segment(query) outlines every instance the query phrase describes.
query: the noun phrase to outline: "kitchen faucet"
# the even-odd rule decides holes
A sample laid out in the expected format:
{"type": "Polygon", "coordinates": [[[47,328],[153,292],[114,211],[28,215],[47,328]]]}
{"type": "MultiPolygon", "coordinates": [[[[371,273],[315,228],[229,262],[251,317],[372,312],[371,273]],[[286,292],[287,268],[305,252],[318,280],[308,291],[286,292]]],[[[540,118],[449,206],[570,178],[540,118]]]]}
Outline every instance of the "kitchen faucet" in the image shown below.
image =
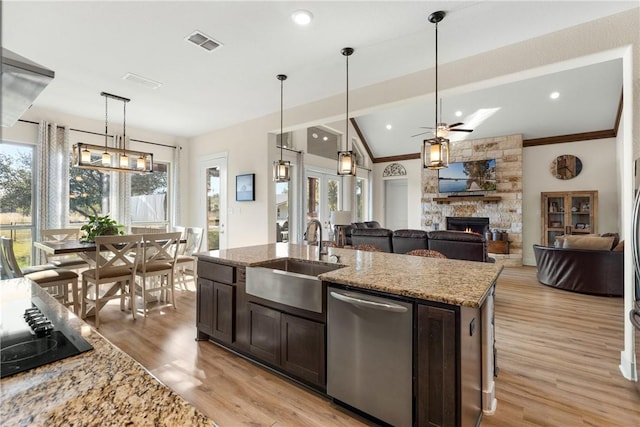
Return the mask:
{"type": "Polygon", "coordinates": [[[323,252],[322,238],[323,240],[322,231],[322,225],[320,221],[316,219],[313,219],[308,222],[307,227],[307,241],[309,241],[310,237],[308,233],[309,232],[309,228],[311,224],[315,224],[317,229],[319,233],[318,248],[318,260],[321,261],[322,259],[322,255],[326,255],[328,253],[326,248],[325,247],[323,252]]]}

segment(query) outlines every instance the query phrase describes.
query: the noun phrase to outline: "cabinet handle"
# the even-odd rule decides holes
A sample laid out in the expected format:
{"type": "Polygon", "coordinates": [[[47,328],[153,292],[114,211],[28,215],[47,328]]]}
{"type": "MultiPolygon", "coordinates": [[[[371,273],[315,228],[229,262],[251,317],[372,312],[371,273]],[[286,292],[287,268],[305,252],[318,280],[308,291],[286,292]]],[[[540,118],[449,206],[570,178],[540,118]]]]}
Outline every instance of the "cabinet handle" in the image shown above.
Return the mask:
{"type": "Polygon", "coordinates": [[[406,307],[400,305],[388,303],[381,303],[364,299],[352,297],[334,292],[329,292],[332,297],[341,301],[354,305],[386,311],[403,313],[407,311],[406,307]]]}

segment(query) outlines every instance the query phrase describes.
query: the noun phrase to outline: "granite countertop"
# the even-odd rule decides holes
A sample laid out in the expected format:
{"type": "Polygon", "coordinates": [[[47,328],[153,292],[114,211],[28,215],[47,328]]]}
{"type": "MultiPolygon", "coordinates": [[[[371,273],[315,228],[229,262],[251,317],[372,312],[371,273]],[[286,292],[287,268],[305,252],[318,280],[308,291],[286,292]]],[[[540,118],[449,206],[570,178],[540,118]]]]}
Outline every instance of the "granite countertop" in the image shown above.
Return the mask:
{"type": "MultiPolygon", "coordinates": [[[[323,256],[323,263],[337,263],[334,253],[340,257],[339,263],[345,267],[317,276],[323,280],[345,285],[419,299],[475,308],[481,306],[488,293],[502,271],[502,267],[491,263],[429,258],[399,254],[376,252],[369,252],[340,248],[328,248],[328,255],[323,256]]],[[[240,266],[257,266],[268,261],[281,258],[292,258],[318,262],[317,247],[297,244],[276,243],[270,244],[197,253],[200,259],[240,266]]]]}
{"type": "MultiPolygon", "coordinates": [[[[93,346],[93,350],[2,379],[0,383],[0,420],[3,426],[82,426],[97,425],[174,426],[178,425],[201,426],[211,426],[215,423],[154,377],[137,362],[108,341],[88,325],[38,287],[34,286],[34,292],[52,309],[59,313],[68,324],[93,346]]],[[[32,288],[29,279],[12,279],[1,281],[0,296],[6,303],[15,298],[22,298],[32,288]]]]}

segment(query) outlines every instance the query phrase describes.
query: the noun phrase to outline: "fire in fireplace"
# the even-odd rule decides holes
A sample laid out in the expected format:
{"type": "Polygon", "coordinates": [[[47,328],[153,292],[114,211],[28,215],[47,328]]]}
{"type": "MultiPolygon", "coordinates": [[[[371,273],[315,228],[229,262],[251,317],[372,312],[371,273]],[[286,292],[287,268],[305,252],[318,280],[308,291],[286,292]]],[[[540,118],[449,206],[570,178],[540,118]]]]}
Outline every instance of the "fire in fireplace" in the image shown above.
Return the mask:
{"type": "Polygon", "coordinates": [[[470,232],[478,234],[484,234],[489,227],[489,217],[446,217],[446,230],[463,231],[470,232]]]}

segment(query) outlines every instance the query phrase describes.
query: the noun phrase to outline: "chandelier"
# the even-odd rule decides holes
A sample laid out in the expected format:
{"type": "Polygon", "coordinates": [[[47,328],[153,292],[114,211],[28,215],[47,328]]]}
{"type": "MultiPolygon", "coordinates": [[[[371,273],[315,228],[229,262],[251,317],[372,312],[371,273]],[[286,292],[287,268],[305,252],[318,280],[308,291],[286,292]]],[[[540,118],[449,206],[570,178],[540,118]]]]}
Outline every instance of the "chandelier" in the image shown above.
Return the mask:
{"type": "Polygon", "coordinates": [[[130,99],[104,92],[100,93],[105,99],[105,123],[104,146],[95,145],[79,142],[73,145],[72,152],[73,166],[78,168],[111,171],[115,171],[137,173],[148,173],[153,172],[153,154],[144,152],[129,150],[126,147],[129,139],[126,135],[126,105],[130,99]],[[108,147],[108,99],[110,98],[123,102],[123,136],[117,140],[116,147],[108,147]]]}

